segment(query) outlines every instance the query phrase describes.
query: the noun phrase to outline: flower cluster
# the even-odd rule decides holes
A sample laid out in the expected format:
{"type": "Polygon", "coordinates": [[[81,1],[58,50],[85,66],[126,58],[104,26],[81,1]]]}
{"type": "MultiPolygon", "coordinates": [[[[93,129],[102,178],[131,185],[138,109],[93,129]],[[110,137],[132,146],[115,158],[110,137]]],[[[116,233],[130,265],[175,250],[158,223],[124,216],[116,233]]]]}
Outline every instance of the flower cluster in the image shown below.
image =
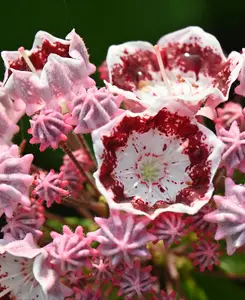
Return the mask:
{"type": "Polygon", "coordinates": [[[226,240],[228,256],[245,245],[245,187],[239,180],[245,172],[245,113],[238,99],[245,96],[245,53],[232,52],[226,57],[216,37],[197,27],[188,27],[162,37],[155,46],[143,41],[131,42],[110,46],[106,60],[98,70],[105,86],[99,89],[91,76],[97,69],[90,61],[88,52],[83,40],[74,30],[64,39],[57,38],[44,31],[37,32],[31,51],[21,47],[16,51],[3,51],[2,56],[6,70],[0,89],[0,216],[4,223],[1,229],[2,237],[0,241],[0,299],[8,295],[12,299],[23,300],[27,299],[62,300],[109,299],[109,294],[116,294],[115,299],[185,299],[179,280],[179,269],[186,263],[203,271],[219,268],[220,260],[226,251],[218,241],[222,239],[226,240]],[[23,154],[23,145],[13,145],[12,139],[19,129],[17,123],[25,114],[30,118],[29,143],[40,145],[40,152],[50,148],[56,151],[63,151],[63,163],[55,170],[45,170],[34,164],[32,154],[23,154]],[[207,128],[204,116],[216,125],[216,133],[207,128]],[[69,207],[64,216],[60,216],[56,205],[69,207]],[[236,90],[230,88],[236,80],[236,90]]]}

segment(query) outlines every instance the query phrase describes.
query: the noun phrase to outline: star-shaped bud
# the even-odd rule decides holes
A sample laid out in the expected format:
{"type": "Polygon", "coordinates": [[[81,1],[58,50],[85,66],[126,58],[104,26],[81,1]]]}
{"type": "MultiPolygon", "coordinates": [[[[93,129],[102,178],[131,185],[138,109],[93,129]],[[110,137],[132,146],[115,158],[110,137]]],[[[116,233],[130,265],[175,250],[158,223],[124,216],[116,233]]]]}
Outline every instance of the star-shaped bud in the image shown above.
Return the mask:
{"type": "Polygon", "coordinates": [[[73,101],[71,106],[72,106],[71,118],[68,118],[66,121],[70,124],[76,126],[74,132],[75,134],[82,133],[89,133],[98,128],[108,123],[112,119],[120,113],[119,107],[122,101],[122,97],[114,95],[105,88],[98,89],[94,87],[79,93],[79,94],[73,101]]]}
{"type": "Polygon", "coordinates": [[[98,250],[101,256],[108,257],[111,259],[111,265],[115,267],[121,262],[131,266],[135,257],[150,257],[150,253],[146,247],[146,244],[156,239],[154,235],[150,234],[147,230],[146,226],[149,224],[150,220],[145,218],[139,218],[131,214],[122,213],[112,210],[110,217],[106,219],[95,217],[95,222],[101,227],[97,231],[88,233],[88,237],[100,243],[98,250]]]}
{"type": "Polygon", "coordinates": [[[185,223],[182,218],[182,214],[181,214],[170,212],[166,213],[163,213],[154,220],[152,228],[150,230],[151,233],[156,236],[158,240],[163,240],[166,247],[168,247],[174,243],[175,243],[179,242],[181,238],[185,235],[186,232],[185,227],[185,223]]]}
{"type": "Polygon", "coordinates": [[[70,230],[68,226],[64,225],[63,228],[63,234],[59,234],[55,232],[50,232],[53,239],[52,243],[48,245],[48,251],[52,258],[51,263],[55,265],[62,275],[70,271],[74,271],[78,268],[85,266],[91,266],[89,259],[90,257],[95,255],[98,252],[90,247],[91,240],[84,237],[83,228],[80,226],[77,227],[74,233],[70,230]]]}
{"type": "Polygon", "coordinates": [[[42,213],[40,213],[40,205],[33,199],[31,199],[31,206],[27,207],[19,205],[13,214],[12,218],[6,218],[7,225],[4,226],[1,231],[3,232],[4,236],[4,240],[11,241],[24,239],[28,233],[31,233],[36,242],[43,234],[40,230],[41,226],[45,223],[45,219],[42,213]]]}
{"type": "Polygon", "coordinates": [[[29,143],[36,144],[40,144],[40,151],[44,151],[48,147],[55,149],[59,147],[60,142],[65,142],[67,139],[67,134],[72,130],[72,126],[65,123],[64,117],[59,111],[48,109],[50,110],[41,110],[40,114],[34,115],[30,121],[31,127],[28,131],[32,136],[29,143]]]}
{"type": "Polygon", "coordinates": [[[233,182],[231,178],[226,178],[225,183],[225,196],[221,196],[215,195],[214,199],[217,209],[212,212],[208,213],[204,218],[206,221],[218,224],[218,227],[215,236],[215,240],[226,239],[227,247],[227,253],[231,255],[239,248],[245,244],[245,186],[241,185],[237,185],[233,182]]]}
{"type": "Polygon", "coordinates": [[[108,257],[104,258],[102,257],[98,257],[100,258],[96,258],[92,263],[92,274],[95,279],[95,281],[96,283],[107,282],[108,280],[113,281],[115,280],[115,272],[114,268],[111,267],[110,260],[108,257]]]}
{"type": "Polygon", "coordinates": [[[137,299],[145,299],[144,294],[151,291],[152,287],[152,283],[156,280],[156,277],[152,277],[150,272],[151,272],[152,267],[150,266],[143,268],[141,267],[140,262],[139,260],[136,260],[132,268],[126,268],[122,274],[122,276],[120,279],[120,285],[119,283],[120,289],[118,295],[118,296],[122,296],[122,295],[127,299],[131,299],[135,296],[137,296],[137,299]]]}
{"type": "Polygon", "coordinates": [[[228,131],[224,128],[218,125],[216,127],[216,131],[219,138],[225,145],[225,148],[222,157],[223,162],[227,170],[227,172],[228,176],[232,176],[234,169],[239,169],[243,172],[245,172],[244,160],[245,158],[245,131],[241,132],[241,131],[238,125],[237,121],[233,121],[228,131]]]}
{"type": "Polygon", "coordinates": [[[193,261],[194,266],[199,266],[201,272],[205,271],[205,269],[212,270],[214,265],[219,265],[220,261],[219,260],[219,255],[220,257],[221,253],[219,250],[220,245],[217,243],[211,242],[213,241],[200,240],[198,243],[193,245],[193,249],[192,253],[189,254],[189,259],[190,257],[193,261]]]}
{"type": "Polygon", "coordinates": [[[69,192],[65,188],[67,187],[68,183],[64,178],[64,173],[62,172],[58,174],[53,170],[52,170],[47,174],[46,174],[42,171],[39,176],[36,178],[35,182],[36,186],[34,190],[33,189],[33,194],[37,196],[40,201],[46,201],[47,205],[47,207],[50,207],[54,202],[61,203],[62,196],[63,197],[68,196],[69,192]]]}
{"type": "Polygon", "coordinates": [[[110,207],[120,209],[139,214],[145,214],[153,219],[163,212],[169,211],[194,214],[210,199],[213,191],[212,179],[220,162],[223,145],[211,131],[196,121],[191,111],[179,103],[170,102],[160,108],[156,107],[141,114],[134,114],[128,111],[113,120],[93,133],[94,147],[99,169],[94,175],[98,187],[107,199],[110,207]]]}

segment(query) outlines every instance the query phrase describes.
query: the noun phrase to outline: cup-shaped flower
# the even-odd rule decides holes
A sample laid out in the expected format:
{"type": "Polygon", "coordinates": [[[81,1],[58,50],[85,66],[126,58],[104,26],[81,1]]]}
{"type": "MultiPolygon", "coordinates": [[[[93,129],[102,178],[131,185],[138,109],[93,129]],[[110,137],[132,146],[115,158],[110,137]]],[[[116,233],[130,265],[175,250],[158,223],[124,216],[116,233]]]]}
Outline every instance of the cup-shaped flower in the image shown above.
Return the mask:
{"type": "Polygon", "coordinates": [[[9,293],[17,300],[29,299],[58,300],[62,299],[70,294],[67,288],[63,287],[56,272],[52,268],[48,260],[48,254],[46,250],[38,247],[35,243],[31,234],[27,234],[24,240],[12,242],[2,246],[0,254],[0,289],[2,290],[0,293],[0,298],[9,293]]]}
{"type": "Polygon", "coordinates": [[[179,103],[175,102],[169,103],[158,109],[139,114],[134,114],[128,111],[113,120],[93,133],[94,148],[98,164],[98,171],[94,174],[98,188],[106,197],[111,208],[120,209],[138,214],[144,214],[154,218],[161,213],[168,211],[195,214],[211,197],[213,190],[212,180],[220,161],[223,145],[214,133],[196,121],[191,111],[179,103]]]}
{"type": "Polygon", "coordinates": [[[225,181],[225,196],[221,196],[215,195],[214,199],[216,206],[216,210],[212,211],[203,217],[206,221],[218,224],[217,230],[215,235],[215,239],[218,240],[225,238],[227,245],[227,251],[228,255],[232,255],[236,250],[245,244],[245,185],[236,185],[232,180],[232,179],[227,177],[225,181]]]}
{"type": "MultiPolygon", "coordinates": [[[[215,37],[198,27],[188,27],[163,36],[158,42],[158,46],[154,47],[149,43],[140,41],[136,42],[129,42],[119,45],[114,45],[109,48],[107,57],[107,61],[110,83],[118,87],[118,92],[134,100],[139,100],[151,105],[159,96],[163,96],[169,99],[175,98],[183,102],[194,110],[198,110],[202,104],[213,109],[221,102],[228,99],[228,95],[231,85],[237,78],[241,69],[243,60],[241,55],[237,52],[233,52],[226,58],[218,41],[215,37]]],[[[208,113],[203,110],[203,113],[208,113]]]]}
{"type": "MultiPolygon", "coordinates": [[[[95,72],[95,66],[89,62],[89,56],[86,47],[82,38],[73,30],[67,35],[66,40],[58,38],[53,36],[47,32],[43,31],[39,31],[36,33],[34,41],[31,50],[26,50],[26,55],[33,66],[37,72],[40,72],[44,67],[48,59],[51,54],[55,54],[61,57],[75,59],[84,61],[86,68],[88,76],[89,75],[95,72]]],[[[1,55],[3,59],[5,66],[6,70],[5,77],[5,82],[11,74],[11,70],[30,71],[30,67],[20,51],[2,51],[1,55]]]]}
{"type": "Polygon", "coordinates": [[[29,117],[44,107],[50,109],[57,109],[61,107],[65,111],[67,110],[67,106],[69,103],[77,94],[81,87],[88,88],[94,85],[94,80],[88,76],[86,66],[83,60],[61,57],[56,54],[50,54],[46,63],[40,74],[34,72],[14,70],[5,85],[5,90],[18,107],[26,107],[26,113],[29,117]]]}

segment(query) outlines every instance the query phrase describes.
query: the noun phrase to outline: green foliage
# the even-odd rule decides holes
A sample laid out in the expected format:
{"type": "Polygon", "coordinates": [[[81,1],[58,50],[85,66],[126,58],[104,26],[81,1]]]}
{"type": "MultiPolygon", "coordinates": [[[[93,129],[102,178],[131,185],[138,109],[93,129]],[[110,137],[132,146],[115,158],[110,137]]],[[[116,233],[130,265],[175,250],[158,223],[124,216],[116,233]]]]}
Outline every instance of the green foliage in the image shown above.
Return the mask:
{"type": "Polygon", "coordinates": [[[245,277],[245,253],[236,253],[232,256],[229,256],[227,255],[221,258],[220,268],[227,273],[240,275],[244,275],[245,277]]]}
{"type": "MultiPolygon", "coordinates": [[[[207,272],[208,273],[195,273],[194,272],[193,277],[196,282],[205,292],[207,298],[205,299],[212,300],[229,300],[233,299],[236,300],[240,300],[245,299],[245,289],[234,282],[226,278],[221,278],[212,274],[207,272]]],[[[199,293],[198,295],[197,293],[196,298],[189,298],[187,297],[188,300],[202,300],[204,299],[200,297],[199,293]]]]}

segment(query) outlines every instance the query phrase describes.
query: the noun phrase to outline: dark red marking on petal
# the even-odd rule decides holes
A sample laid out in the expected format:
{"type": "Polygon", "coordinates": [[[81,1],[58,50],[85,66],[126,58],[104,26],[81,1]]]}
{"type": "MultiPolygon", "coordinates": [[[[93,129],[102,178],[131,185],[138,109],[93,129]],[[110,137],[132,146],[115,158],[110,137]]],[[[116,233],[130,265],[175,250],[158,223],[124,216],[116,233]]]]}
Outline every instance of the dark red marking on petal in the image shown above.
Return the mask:
{"type": "Polygon", "coordinates": [[[223,61],[221,56],[213,51],[212,47],[201,47],[196,41],[195,43],[189,44],[183,43],[185,44],[177,43],[170,43],[165,47],[161,49],[161,54],[162,58],[165,68],[171,70],[175,68],[179,68],[183,72],[194,71],[198,79],[199,72],[205,75],[205,76],[209,76],[214,77],[220,70],[220,65],[223,61]]]}
{"type": "Polygon", "coordinates": [[[138,85],[143,81],[147,81],[152,80],[151,72],[157,72],[160,70],[155,53],[148,50],[145,51],[141,50],[136,51],[134,54],[128,54],[128,52],[125,48],[124,55],[125,56],[121,56],[122,64],[114,64],[112,71],[112,84],[113,84],[122,89],[132,91],[138,88],[138,85]]]}
{"type": "Polygon", "coordinates": [[[210,182],[211,164],[208,160],[208,156],[212,152],[212,148],[207,146],[204,142],[206,136],[198,129],[197,125],[191,123],[189,118],[185,116],[180,116],[176,113],[172,114],[164,107],[156,116],[150,117],[145,115],[145,117],[131,117],[125,116],[119,124],[115,126],[111,134],[102,138],[103,143],[105,148],[102,156],[103,162],[100,171],[100,180],[106,189],[111,189],[115,196],[115,201],[120,202],[131,202],[135,207],[141,206],[142,210],[150,212],[158,207],[165,207],[169,204],[160,200],[152,207],[147,206],[143,200],[135,199],[133,197],[125,198],[123,184],[114,179],[113,172],[117,164],[116,152],[123,147],[125,147],[130,136],[133,132],[144,133],[152,129],[158,130],[165,135],[180,139],[184,142],[188,139],[188,146],[182,151],[190,158],[190,165],[187,169],[189,175],[191,179],[189,186],[181,191],[179,195],[177,195],[175,203],[183,203],[190,205],[194,201],[203,197],[209,188],[210,182]]]}
{"type": "MultiPolygon", "coordinates": [[[[44,40],[41,47],[37,47],[36,49],[31,50],[31,55],[30,53],[29,58],[31,61],[36,70],[42,70],[44,66],[47,61],[49,55],[52,53],[56,54],[62,57],[70,57],[69,54],[69,45],[60,43],[60,42],[51,43],[47,40],[44,40]]],[[[20,54],[20,56],[17,60],[9,62],[10,68],[17,70],[25,71],[29,71],[29,68],[26,63],[22,56],[20,54]]]]}
{"type": "Polygon", "coordinates": [[[230,60],[226,60],[228,61],[222,63],[220,67],[220,70],[216,75],[212,82],[215,87],[217,87],[225,96],[227,93],[231,82],[231,78],[230,78],[232,70],[235,66],[231,67],[231,62],[230,60]]]}

